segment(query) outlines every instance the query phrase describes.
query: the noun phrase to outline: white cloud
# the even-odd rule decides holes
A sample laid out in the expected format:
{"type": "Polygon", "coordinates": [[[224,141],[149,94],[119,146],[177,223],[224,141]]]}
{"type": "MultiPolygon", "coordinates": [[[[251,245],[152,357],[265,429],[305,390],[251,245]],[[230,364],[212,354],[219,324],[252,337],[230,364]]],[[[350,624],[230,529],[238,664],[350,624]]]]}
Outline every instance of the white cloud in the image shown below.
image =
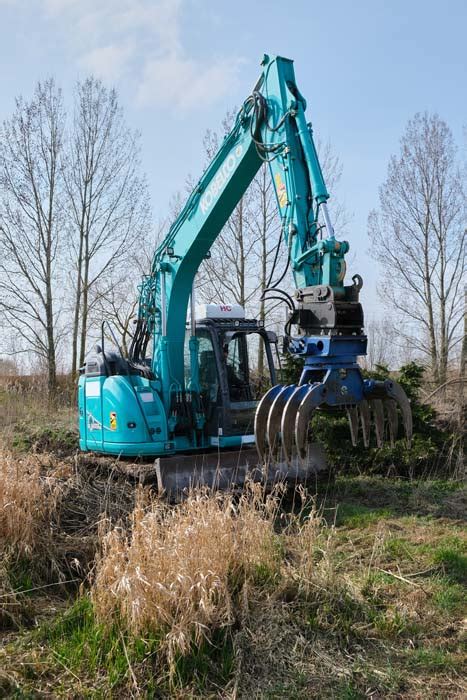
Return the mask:
{"type": "Polygon", "coordinates": [[[79,60],[79,64],[87,71],[101,78],[106,81],[113,82],[117,81],[125,72],[128,63],[133,53],[133,47],[129,45],[125,46],[110,45],[93,49],[82,56],[79,60]]]}
{"type": "Polygon", "coordinates": [[[185,110],[189,110],[198,106],[204,107],[213,102],[232,90],[237,81],[238,69],[242,61],[229,59],[212,60],[207,66],[198,61],[175,54],[148,60],[145,67],[137,96],[139,102],[144,104],[161,101],[168,105],[185,110]]]}
{"type": "Polygon", "coordinates": [[[136,96],[140,104],[156,103],[161,101],[178,109],[188,110],[207,103],[212,103],[230,90],[235,82],[241,60],[235,57],[216,60],[211,56],[201,59],[188,55],[184,48],[181,28],[183,11],[187,11],[185,0],[41,0],[46,13],[52,21],[59,22],[62,30],[69,34],[69,42],[75,55],[75,60],[80,67],[112,82],[128,78],[133,83],[136,96]]]}

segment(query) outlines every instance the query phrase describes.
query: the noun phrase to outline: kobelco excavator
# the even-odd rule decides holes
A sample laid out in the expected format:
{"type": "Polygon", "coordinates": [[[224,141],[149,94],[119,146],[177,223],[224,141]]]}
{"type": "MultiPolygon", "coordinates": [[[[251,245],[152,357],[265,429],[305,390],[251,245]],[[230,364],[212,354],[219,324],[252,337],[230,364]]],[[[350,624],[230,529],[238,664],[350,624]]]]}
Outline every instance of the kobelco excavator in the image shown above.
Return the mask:
{"type": "Polygon", "coordinates": [[[238,113],[233,126],[154,255],[151,273],[141,281],[138,317],[127,358],[121,352],[105,351],[104,341],[89,354],[79,380],[80,448],[124,457],[157,458],[162,483],[169,488],[185,487],[205,469],[205,482],[223,470],[221,481],[242,480],[249,468],[269,466],[269,475],[300,478],[315,472],[321,462],[316,446],[310,450],[310,421],[314,410],[347,413],[354,445],[360,434],[366,447],[370,444],[370,425],[374,423],[377,446],[381,446],[387,429],[391,442],[397,438],[399,412],[409,443],[413,426],[408,398],[395,380],[377,381],[363,378],[356,358],[366,354],[367,344],[359,295],[363,279],[355,274],[350,285],[345,285],[347,242],[336,239],[327,205],[328,195],[314,142],[312,127],[305,117],[306,101],[297,87],[292,60],[264,55],[260,78],[238,113]],[[278,287],[285,273],[264,292],[285,302],[289,312],[284,331],[287,352],[304,361],[299,383],[287,386],[277,382],[274,359],[278,338],[255,319],[246,319],[243,309],[228,303],[208,304],[196,314],[194,288],[195,275],[226,222],[264,162],[269,166],[282,225],[279,244],[284,246],[296,289],[293,296],[278,287]],[[251,367],[258,342],[264,344],[270,389],[260,398],[251,367]]]}

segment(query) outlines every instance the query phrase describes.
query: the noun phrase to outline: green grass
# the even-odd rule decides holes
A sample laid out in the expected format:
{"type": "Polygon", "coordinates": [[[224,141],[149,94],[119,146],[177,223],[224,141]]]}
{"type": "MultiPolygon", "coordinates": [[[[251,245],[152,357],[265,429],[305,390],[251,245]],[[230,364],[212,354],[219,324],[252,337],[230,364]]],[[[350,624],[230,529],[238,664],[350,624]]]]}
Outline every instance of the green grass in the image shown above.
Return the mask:
{"type": "Polygon", "coordinates": [[[433,553],[433,562],[441,566],[446,576],[452,581],[456,583],[467,585],[467,556],[454,546],[438,546],[433,553]]]}
{"type": "Polygon", "coordinates": [[[40,426],[31,425],[23,422],[15,425],[11,438],[11,446],[16,450],[20,452],[27,452],[34,448],[36,451],[53,452],[61,455],[70,453],[78,449],[78,435],[76,429],[61,425],[53,426],[40,426]]]}
{"type": "Polygon", "coordinates": [[[340,527],[344,526],[351,529],[368,527],[368,525],[385,518],[391,517],[393,511],[388,508],[370,508],[364,505],[350,504],[342,504],[338,506],[336,517],[336,526],[340,527]]]}
{"type": "Polygon", "coordinates": [[[32,575],[31,567],[31,563],[28,559],[20,558],[12,561],[8,567],[8,577],[10,585],[17,593],[24,594],[30,594],[35,586],[32,575]]]}
{"type": "Polygon", "coordinates": [[[234,669],[235,660],[231,634],[225,630],[219,630],[214,633],[211,641],[206,641],[199,647],[193,649],[192,653],[177,658],[175,675],[176,685],[181,688],[190,685],[200,692],[214,683],[217,687],[226,684],[234,669]]]}
{"type": "Polygon", "coordinates": [[[436,673],[447,671],[454,669],[459,665],[453,654],[442,649],[431,647],[421,647],[419,648],[406,650],[405,655],[405,659],[408,666],[420,670],[436,673]]]}
{"type": "MultiPolygon", "coordinates": [[[[105,671],[109,687],[112,688],[124,681],[128,673],[128,664],[126,660],[122,639],[115,626],[106,629],[101,625],[97,624],[91,602],[87,595],[77,599],[73,605],[62,615],[50,625],[44,626],[40,631],[40,640],[46,644],[50,653],[59,663],[73,672],[80,672],[84,665],[89,673],[93,674],[98,670],[105,671]]],[[[137,657],[140,650],[137,644],[135,650],[137,657]]]]}
{"type": "Polygon", "coordinates": [[[384,543],[385,552],[391,557],[396,560],[408,560],[413,561],[414,557],[414,547],[406,538],[396,537],[392,537],[384,543]]]}
{"type": "Polygon", "coordinates": [[[336,689],[336,700],[363,700],[367,697],[365,693],[358,689],[353,681],[342,681],[336,689]]]}
{"type": "Polygon", "coordinates": [[[303,674],[297,673],[292,679],[279,683],[275,683],[273,687],[269,688],[264,691],[263,700],[283,700],[287,697],[287,700],[305,700],[310,697],[307,687],[307,678],[303,674]]]}
{"type": "Polygon", "coordinates": [[[371,510],[390,510],[393,515],[402,516],[413,514],[417,516],[430,515],[443,515],[443,502],[457,492],[465,488],[465,484],[460,481],[414,479],[416,480],[400,479],[388,479],[377,476],[361,476],[357,477],[338,475],[332,488],[326,491],[325,495],[320,500],[327,508],[333,503],[348,506],[360,506],[364,504],[365,508],[371,510]]]}
{"type": "Polygon", "coordinates": [[[168,697],[171,688],[182,688],[187,684],[200,691],[212,684],[219,686],[226,683],[233,670],[234,656],[231,636],[222,629],[214,633],[212,640],[192,649],[190,653],[176,657],[174,676],[169,687],[167,679],[160,688],[160,677],[156,684],[159,641],[155,636],[135,637],[122,630],[117,622],[106,626],[97,622],[90,598],[85,595],[78,598],[67,611],[50,624],[42,626],[37,635],[47,654],[51,663],[62,667],[78,678],[83,677],[85,684],[80,690],[86,697],[86,686],[97,681],[102,688],[102,697],[107,697],[108,690],[112,691],[132,685],[133,677],[130,669],[138,669],[138,681],[147,696],[168,697]]]}
{"type": "Polygon", "coordinates": [[[467,610],[466,597],[466,587],[457,583],[453,583],[449,578],[443,577],[438,577],[433,579],[435,589],[433,595],[433,601],[436,607],[441,611],[450,615],[465,614],[467,610]]]}

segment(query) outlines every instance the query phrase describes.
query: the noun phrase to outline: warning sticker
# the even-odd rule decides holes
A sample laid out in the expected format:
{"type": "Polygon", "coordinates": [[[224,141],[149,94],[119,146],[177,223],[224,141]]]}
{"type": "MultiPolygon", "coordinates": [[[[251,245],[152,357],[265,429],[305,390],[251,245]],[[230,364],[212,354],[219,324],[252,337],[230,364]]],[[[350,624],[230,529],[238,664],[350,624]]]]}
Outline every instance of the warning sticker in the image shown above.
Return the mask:
{"type": "Polygon", "coordinates": [[[112,430],[116,430],[117,428],[117,416],[116,412],[110,412],[110,429],[112,430]]]}
{"type": "Polygon", "coordinates": [[[280,173],[276,173],[275,177],[275,181],[276,189],[279,205],[282,209],[287,203],[287,193],[285,184],[281,177],[280,173]]]}

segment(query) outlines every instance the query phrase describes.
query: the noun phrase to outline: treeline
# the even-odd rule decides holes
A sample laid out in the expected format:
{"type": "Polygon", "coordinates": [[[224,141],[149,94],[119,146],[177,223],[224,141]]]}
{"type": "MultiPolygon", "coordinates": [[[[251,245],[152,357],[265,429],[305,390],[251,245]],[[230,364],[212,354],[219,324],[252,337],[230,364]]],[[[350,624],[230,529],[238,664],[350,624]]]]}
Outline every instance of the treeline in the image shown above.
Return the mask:
{"type": "MultiPolygon", "coordinates": [[[[162,237],[164,226],[154,227],[147,183],[141,168],[140,134],[128,128],[116,92],[91,76],[75,85],[72,108],[67,115],[62,92],[53,79],[37,83],[32,99],[16,98],[14,113],[0,127],[0,323],[3,339],[0,351],[13,358],[25,355],[48,377],[49,394],[56,392],[58,366],[74,375],[83,361],[91,336],[97,336],[103,317],[111,320],[124,352],[131,336],[131,321],[137,309],[136,284],[149,267],[156,239],[162,237]]],[[[371,254],[383,272],[378,288],[384,316],[366,323],[370,342],[367,369],[383,364],[394,367],[414,359],[423,363],[435,385],[446,382],[449,364],[460,362],[465,372],[465,293],[467,208],[466,203],[466,173],[448,125],[438,115],[418,114],[409,122],[401,139],[399,153],[390,158],[386,178],[380,188],[379,207],[370,213],[368,223],[371,254]]],[[[197,301],[237,302],[251,314],[281,329],[285,316],[280,301],[268,297],[267,289],[281,280],[281,288],[290,293],[293,287],[271,179],[264,165],[212,247],[211,258],[204,263],[197,277],[197,301]]],[[[329,145],[319,144],[320,158],[332,196],[331,205],[337,236],[344,239],[350,216],[334,196],[343,168],[329,145]]],[[[234,112],[227,115],[218,133],[208,130],[203,141],[207,165],[233,121],[234,112]]],[[[168,222],[180,211],[185,196],[174,197],[168,222]]],[[[264,361],[260,351],[256,366],[261,375],[264,361]]],[[[187,190],[196,183],[189,179],[187,190]]]]}
{"type": "Polygon", "coordinates": [[[73,110],[66,114],[62,92],[53,79],[37,83],[32,99],[16,98],[13,115],[3,122],[0,131],[0,312],[4,341],[2,349],[12,356],[26,354],[35,361],[35,366],[47,373],[49,394],[56,393],[58,360],[62,353],[63,364],[74,373],[84,359],[89,330],[101,315],[101,308],[113,305],[116,295],[126,297],[128,266],[137,260],[136,251],[144,250],[153,232],[147,184],[140,165],[140,136],[126,125],[116,92],[91,76],[75,85],[73,110]],[[63,359],[64,352],[72,357],[63,359]]]}

